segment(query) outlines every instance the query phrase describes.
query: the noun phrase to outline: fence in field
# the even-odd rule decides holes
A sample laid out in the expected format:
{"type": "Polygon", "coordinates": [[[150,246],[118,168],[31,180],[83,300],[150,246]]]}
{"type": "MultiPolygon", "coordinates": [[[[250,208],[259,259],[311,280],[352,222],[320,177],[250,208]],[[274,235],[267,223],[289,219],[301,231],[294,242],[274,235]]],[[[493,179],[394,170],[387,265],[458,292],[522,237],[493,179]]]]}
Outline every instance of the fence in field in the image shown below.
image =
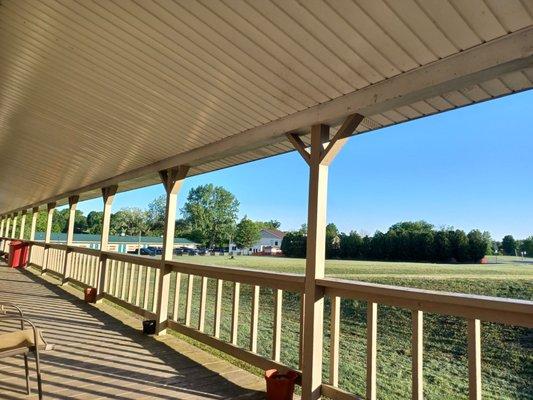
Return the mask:
{"type": "MultiPolygon", "coordinates": [[[[53,245],[30,241],[30,263],[44,272],[49,271],[63,280],[82,287],[96,287],[101,296],[146,318],[155,319],[162,296],[159,290],[162,271],[170,274],[168,305],[167,327],[262,369],[275,368],[300,370],[302,353],[305,347],[302,338],[304,316],[303,311],[305,277],[300,275],[201,265],[172,261],[163,262],[158,259],[64,245],[53,245]],[[282,348],[287,345],[282,339],[282,327],[285,316],[299,321],[297,360],[283,363],[281,358],[282,348]],[[269,326],[271,342],[268,354],[258,348],[260,320],[265,310],[272,313],[269,326]],[[229,314],[229,335],[222,337],[221,328],[224,313],[229,314]],[[243,308],[241,300],[243,289],[249,294],[250,304],[243,308]],[[246,322],[246,341],[238,337],[243,328],[246,322]],[[291,307],[284,307],[284,299],[291,299],[291,307]]],[[[329,372],[327,381],[323,380],[320,392],[329,398],[342,400],[363,398],[339,388],[340,310],[341,299],[355,300],[367,303],[366,328],[366,399],[377,399],[377,348],[378,310],[380,306],[394,306],[411,312],[412,343],[411,350],[412,374],[412,399],[423,400],[423,330],[425,313],[459,317],[467,321],[469,398],[481,399],[481,321],[533,328],[533,302],[529,301],[441,292],[327,278],[315,282],[330,303],[329,349],[329,372]]]]}

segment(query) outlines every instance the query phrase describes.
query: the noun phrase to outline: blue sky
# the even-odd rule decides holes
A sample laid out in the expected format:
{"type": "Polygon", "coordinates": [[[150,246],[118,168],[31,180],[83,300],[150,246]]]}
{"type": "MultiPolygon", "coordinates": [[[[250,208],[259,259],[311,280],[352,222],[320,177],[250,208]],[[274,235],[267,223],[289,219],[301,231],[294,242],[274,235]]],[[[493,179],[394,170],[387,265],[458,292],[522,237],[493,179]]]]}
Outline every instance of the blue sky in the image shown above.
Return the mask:
{"type": "MultiPolygon", "coordinates": [[[[336,223],[341,231],[354,230],[372,234],[377,230],[386,230],[391,224],[401,221],[423,219],[437,226],[450,226],[466,230],[476,228],[489,231],[496,240],[509,233],[520,239],[533,234],[533,123],[533,90],[387,128],[350,139],[330,168],[329,178],[328,221],[336,223]]],[[[189,178],[181,191],[178,203],[180,208],[190,188],[199,185],[209,183],[222,186],[234,193],[240,202],[240,214],[256,220],[279,220],[284,230],[295,229],[306,222],[308,175],[305,164],[296,153],[287,154],[199,176],[189,178]]],[[[113,205],[114,210],[132,206],[145,208],[150,201],[164,192],[160,184],[151,187],[118,194],[113,205]]],[[[102,209],[100,198],[80,203],[79,209],[86,212],[102,209]]]]}

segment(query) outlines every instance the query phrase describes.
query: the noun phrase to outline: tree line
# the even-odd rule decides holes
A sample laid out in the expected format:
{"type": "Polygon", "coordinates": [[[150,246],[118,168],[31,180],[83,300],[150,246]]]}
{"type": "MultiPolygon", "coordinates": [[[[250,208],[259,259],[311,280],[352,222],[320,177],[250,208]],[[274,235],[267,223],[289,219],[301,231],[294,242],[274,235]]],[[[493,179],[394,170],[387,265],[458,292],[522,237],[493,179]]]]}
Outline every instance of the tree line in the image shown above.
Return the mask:
{"type": "MultiPolygon", "coordinates": [[[[486,255],[492,253],[493,243],[489,233],[473,230],[467,234],[463,230],[450,228],[436,229],[430,224],[424,221],[402,222],[392,225],[386,233],[378,231],[372,236],[366,235],[361,235],[354,231],[347,234],[339,232],[335,224],[328,224],[326,230],[326,257],[330,259],[349,259],[399,261],[439,262],[478,262],[486,255]]],[[[284,254],[289,257],[305,257],[307,236],[306,227],[304,226],[300,230],[287,233],[282,242],[281,248],[284,254]]]]}
{"type": "MultiPolygon", "coordinates": [[[[238,221],[239,202],[234,195],[222,187],[209,184],[193,188],[189,191],[186,201],[180,210],[181,216],[175,223],[175,236],[189,239],[207,248],[227,246],[231,240],[241,248],[251,247],[260,238],[260,230],[264,228],[277,229],[281,224],[277,221],[252,221],[245,216],[242,220],[238,221]]],[[[162,195],[149,203],[147,209],[132,207],[123,208],[110,215],[110,235],[147,236],[162,236],[164,230],[166,198],[162,195]]],[[[75,210],[74,233],[101,234],[102,228],[103,211],[92,211],[85,215],[81,210],[75,210]]],[[[54,211],[52,222],[52,233],[66,233],[68,228],[69,209],[63,209],[54,211]]],[[[47,211],[40,211],[37,218],[36,232],[45,232],[47,223],[47,211]]],[[[25,228],[25,237],[29,237],[30,224],[26,223],[25,228]]],[[[26,219],[31,220],[32,216],[30,212],[26,219]]]]}
{"type": "MultiPolygon", "coordinates": [[[[347,233],[341,233],[334,224],[328,224],[326,231],[326,254],[327,258],[410,261],[451,262],[477,262],[485,255],[496,251],[500,254],[513,255],[524,252],[533,257],[533,236],[523,240],[516,240],[510,235],[505,236],[501,242],[492,241],[489,233],[472,230],[468,234],[461,230],[449,228],[435,229],[434,226],[424,221],[402,222],[391,226],[386,233],[378,231],[373,236],[360,234],[354,231],[347,233]]],[[[180,210],[181,216],[176,222],[175,236],[185,238],[208,248],[227,246],[231,240],[240,248],[249,248],[260,239],[260,229],[278,229],[281,224],[277,221],[251,221],[246,216],[238,222],[239,202],[233,194],[222,187],[206,184],[191,189],[183,206],[180,210]]],[[[165,195],[151,201],[146,209],[134,207],[122,208],[111,215],[110,228],[110,235],[147,236],[162,236],[165,222],[165,195]]],[[[307,232],[304,224],[300,230],[288,232],[282,242],[281,249],[287,257],[305,257],[307,232]]],[[[74,233],[101,234],[103,211],[91,211],[86,215],[78,209],[75,214],[74,233]]],[[[67,232],[69,213],[68,209],[55,211],[52,222],[52,233],[67,232]]],[[[45,211],[39,211],[36,230],[43,233],[46,229],[47,216],[45,211]]],[[[25,237],[29,237],[30,223],[25,224],[25,237]]],[[[31,221],[31,212],[27,218],[31,221]]]]}

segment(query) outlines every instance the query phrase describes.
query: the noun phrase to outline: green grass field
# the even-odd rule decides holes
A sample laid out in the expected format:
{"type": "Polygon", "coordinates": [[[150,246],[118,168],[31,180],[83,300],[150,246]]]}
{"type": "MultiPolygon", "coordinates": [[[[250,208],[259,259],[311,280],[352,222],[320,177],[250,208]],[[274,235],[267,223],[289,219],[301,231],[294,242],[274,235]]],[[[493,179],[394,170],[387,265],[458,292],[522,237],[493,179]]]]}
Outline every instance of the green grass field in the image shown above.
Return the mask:
{"type": "MultiPolygon", "coordinates": [[[[326,263],[326,275],[341,278],[430,289],[533,300],[533,263],[522,262],[518,259],[498,257],[499,264],[452,265],[442,264],[331,260],[326,263]]],[[[533,332],[527,329],[488,323],[482,323],[482,363],[483,397],[487,399],[533,399],[533,389],[530,381],[533,376],[533,332]]],[[[424,330],[425,351],[424,355],[425,393],[427,399],[454,399],[467,398],[466,322],[458,318],[427,314],[425,318],[424,330]]],[[[410,397],[411,362],[410,353],[411,324],[409,311],[380,305],[378,313],[378,399],[397,399],[410,397]]],[[[340,387],[355,393],[364,394],[366,366],[366,302],[342,300],[341,335],[340,387]]],[[[245,256],[233,259],[217,256],[176,257],[178,261],[285,272],[303,273],[305,260],[295,259],[245,256]]],[[[283,320],[282,362],[297,367],[299,326],[299,294],[284,293],[283,320]]],[[[273,304],[270,289],[261,289],[259,352],[269,357],[271,351],[273,304]]],[[[242,284],[241,295],[239,346],[248,347],[251,303],[250,287],[242,284]]],[[[227,283],[224,289],[222,328],[222,338],[229,341],[231,312],[231,284],[227,283]]],[[[212,332],[215,282],[210,280],[208,290],[208,302],[206,332],[212,332]]],[[[329,338],[329,301],[326,301],[324,377],[327,381],[329,338]]],[[[195,279],[195,310],[198,306],[200,281],[195,279]]],[[[183,321],[184,298],[182,294],[179,319],[183,321]]],[[[187,279],[183,278],[181,291],[185,294],[187,279]]]]}

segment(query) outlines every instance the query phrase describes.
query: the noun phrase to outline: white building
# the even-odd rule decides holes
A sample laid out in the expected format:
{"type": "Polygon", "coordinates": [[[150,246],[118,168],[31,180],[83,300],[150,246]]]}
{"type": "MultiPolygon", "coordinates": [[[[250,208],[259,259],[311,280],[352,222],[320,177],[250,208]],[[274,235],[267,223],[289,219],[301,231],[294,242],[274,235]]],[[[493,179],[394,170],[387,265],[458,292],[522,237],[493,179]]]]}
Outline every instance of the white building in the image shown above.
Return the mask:
{"type": "Polygon", "coordinates": [[[251,248],[247,249],[238,249],[236,245],[233,242],[231,246],[232,251],[242,252],[245,254],[259,254],[274,255],[282,253],[280,248],[282,240],[286,233],[276,229],[262,229],[260,232],[260,237],[259,241],[254,244],[251,248]]]}

